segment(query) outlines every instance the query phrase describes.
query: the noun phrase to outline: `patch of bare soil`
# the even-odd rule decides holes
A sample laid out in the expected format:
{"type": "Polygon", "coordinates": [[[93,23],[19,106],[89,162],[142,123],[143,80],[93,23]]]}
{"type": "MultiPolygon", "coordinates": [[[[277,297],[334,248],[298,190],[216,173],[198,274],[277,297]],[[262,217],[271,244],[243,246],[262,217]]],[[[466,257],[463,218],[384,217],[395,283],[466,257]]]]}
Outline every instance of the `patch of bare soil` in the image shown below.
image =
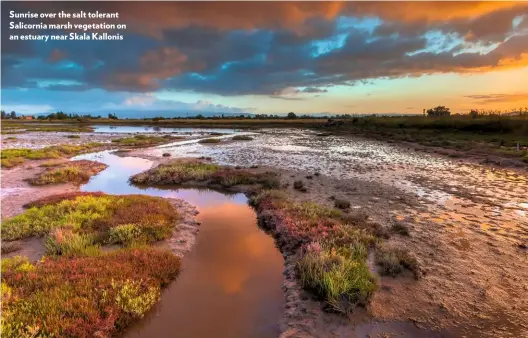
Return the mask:
{"type": "Polygon", "coordinates": [[[434,222],[430,214],[438,213],[439,220],[443,211],[421,204],[416,197],[385,185],[357,180],[337,180],[313,174],[309,175],[283,171],[283,183],[296,200],[308,200],[332,206],[336,198],[350,202],[349,213],[384,227],[388,232],[394,223],[406,225],[410,232],[410,236],[395,234],[385,241],[389,244],[408,248],[417,258],[424,275],[419,280],[405,275],[395,278],[378,276],[379,287],[367,308],[358,308],[348,319],[321,311],[321,304],[314,301],[298,284],[295,277],[294,258],[286,256],[285,280],[283,286],[286,296],[285,316],[281,323],[282,337],[386,337],[403,335],[409,337],[499,337],[519,337],[528,335],[528,283],[528,253],[522,246],[510,241],[497,239],[488,232],[476,232],[459,227],[465,223],[449,222],[449,227],[443,222],[434,222]],[[294,181],[302,181],[305,192],[293,188],[294,181]]]}
{"type": "Polygon", "coordinates": [[[169,200],[178,211],[180,218],[178,223],[174,228],[172,236],[158,245],[165,247],[174,252],[177,256],[182,257],[191,250],[195,242],[195,238],[199,231],[199,227],[200,223],[195,220],[195,216],[199,213],[196,207],[180,199],[176,199],[170,198],[169,200]]]}
{"type": "MultiPolygon", "coordinates": [[[[70,183],[37,187],[29,184],[27,180],[36,176],[45,169],[38,165],[49,161],[43,160],[39,161],[30,161],[14,168],[6,170],[2,168],[1,186],[2,190],[1,197],[1,204],[2,219],[11,217],[23,211],[23,205],[30,201],[57,194],[78,191],[78,186],[70,183]]],[[[67,159],[62,159],[62,163],[66,163],[67,159]]]]}

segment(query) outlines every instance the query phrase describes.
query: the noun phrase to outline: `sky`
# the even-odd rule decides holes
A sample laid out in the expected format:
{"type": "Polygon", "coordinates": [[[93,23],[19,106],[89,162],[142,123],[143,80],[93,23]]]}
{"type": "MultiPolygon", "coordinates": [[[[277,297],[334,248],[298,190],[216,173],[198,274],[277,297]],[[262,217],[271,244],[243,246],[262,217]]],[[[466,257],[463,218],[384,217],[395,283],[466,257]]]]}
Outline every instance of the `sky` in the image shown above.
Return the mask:
{"type": "Polygon", "coordinates": [[[421,113],[423,109],[445,104],[455,113],[467,112],[471,109],[511,109],[528,106],[528,2],[220,2],[8,2],[2,1],[1,97],[2,109],[26,115],[58,111],[98,114],[115,113],[121,117],[209,113],[298,114],[421,113]],[[64,23],[58,19],[9,19],[10,10],[17,12],[118,12],[119,20],[97,19],[83,21],[127,24],[127,29],[108,33],[122,35],[124,39],[115,41],[11,41],[9,23],[64,23]]]}

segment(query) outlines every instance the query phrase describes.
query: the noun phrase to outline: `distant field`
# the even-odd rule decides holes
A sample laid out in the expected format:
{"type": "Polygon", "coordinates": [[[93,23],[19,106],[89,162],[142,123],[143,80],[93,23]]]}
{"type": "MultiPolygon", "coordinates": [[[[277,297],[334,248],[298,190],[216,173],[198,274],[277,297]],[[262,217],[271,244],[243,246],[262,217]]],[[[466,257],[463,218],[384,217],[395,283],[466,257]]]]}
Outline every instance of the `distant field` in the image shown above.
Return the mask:
{"type": "Polygon", "coordinates": [[[524,114],[520,116],[500,116],[496,115],[473,117],[466,115],[442,117],[408,116],[386,117],[353,117],[341,119],[339,123],[328,125],[326,118],[315,118],[311,119],[301,118],[287,119],[221,118],[187,119],[123,119],[119,120],[111,119],[89,119],[77,120],[15,121],[3,120],[2,125],[2,134],[14,133],[14,129],[23,128],[33,131],[91,131],[93,125],[142,125],[166,127],[202,127],[250,129],[265,128],[311,128],[345,135],[349,134],[375,138],[387,141],[404,141],[418,143],[422,145],[454,149],[465,151],[474,151],[520,159],[528,163],[528,115],[524,114]],[[521,149],[517,151],[517,143],[521,149]]]}
{"type": "MultiPolygon", "coordinates": [[[[86,119],[81,122],[74,120],[47,120],[43,122],[37,120],[19,121],[2,120],[2,129],[6,128],[11,128],[15,126],[22,128],[21,124],[29,125],[50,124],[87,125],[144,125],[166,127],[200,127],[251,128],[274,127],[299,127],[322,126],[328,120],[319,118],[315,119],[240,119],[231,118],[229,119],[167,119],[161,120],[125,119],[120,120],[106,119],[86,119]]],[[[46,126],[50,128],[55,126],[46,126]]]]}

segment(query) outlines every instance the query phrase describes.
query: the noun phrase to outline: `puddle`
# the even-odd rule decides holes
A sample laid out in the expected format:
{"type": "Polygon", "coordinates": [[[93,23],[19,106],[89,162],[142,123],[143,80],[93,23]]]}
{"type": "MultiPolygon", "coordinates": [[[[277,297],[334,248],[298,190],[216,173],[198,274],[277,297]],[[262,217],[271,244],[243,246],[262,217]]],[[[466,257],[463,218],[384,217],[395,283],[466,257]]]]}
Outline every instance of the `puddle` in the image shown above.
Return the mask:
{"type": "Polygon", "coordinates": [[[144,194],[154,196],[181,198],[198,207],[200,214],[196,217],[201,224],[194,248],[183,258],[183,269],[176,281],[163,292],[161,300],[145,318],[134,325],[126,332],[125,337],[175,337],[209,337],[277,337],[279,333],[278,323],[285,297],[281,289],[283,265],[283,260],[271,237],[258,228],[254,211],[248,206],[246,197],[242,194],[227,195],[212,190],[140,188],[128,184],[128,177],[150,168],[152,161],[131,157],[120,157],[106,151],[97,153],[78,156],[73,159],[97,160],[110,166],[81,187],[81,191],[101,191],[113,194],[144,194]]]}
{"type": "Polygon", "coordinates": [[[216,133],[231,134],[236,133],[237,130],[228,128],[179,128],[151,126],[125,126],[103,125],[93,125],[94,131],[96,133],[189,133],[193,134],[198,133],[216,133]]]}

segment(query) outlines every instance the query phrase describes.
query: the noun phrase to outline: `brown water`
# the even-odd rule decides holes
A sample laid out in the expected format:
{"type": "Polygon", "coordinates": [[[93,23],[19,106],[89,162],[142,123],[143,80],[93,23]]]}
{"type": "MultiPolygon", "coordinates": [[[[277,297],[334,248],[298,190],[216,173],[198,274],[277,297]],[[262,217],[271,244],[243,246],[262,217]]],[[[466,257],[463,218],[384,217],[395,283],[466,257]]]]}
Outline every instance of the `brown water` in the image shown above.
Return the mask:
{"type": "Polygon", "coordinates": [[[198,207],[200,213],[197,218],[201,224],[194,248],[183,258],[183,269],[179,277],[163,292],[161,300],[146,317],[128,330],[125,336],[130,337],[277,337],[279,333],[278,323],[284,299],[281,287],[282,280],[283,260],[271,237],[258,228],[254,211],[247,204],[246,197],[242,194],[227,195],[209,190],[185,189],[164,190],[153,188],[142,189],[128,184],[128,177],[151,167],[152,161],[130,157],[119,157],[108,152],[78,156],[74,159],[93,159],[104,163],[110,166],[82,187],[82,191],[101,191],[114,194],[142,194],[183,199],[198,207]]]}

